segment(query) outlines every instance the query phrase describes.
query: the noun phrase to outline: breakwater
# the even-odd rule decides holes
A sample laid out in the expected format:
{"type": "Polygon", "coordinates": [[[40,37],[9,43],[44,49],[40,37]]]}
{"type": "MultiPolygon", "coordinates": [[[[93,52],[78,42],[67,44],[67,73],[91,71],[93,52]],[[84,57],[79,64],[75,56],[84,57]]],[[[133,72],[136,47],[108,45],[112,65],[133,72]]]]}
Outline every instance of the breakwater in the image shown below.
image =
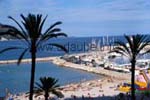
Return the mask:
{"type": "MultiPolygon", "coordinates": [[[[45,57],[43,58],[36,58],[37,63],[38,62],[42,62],[51,61],[57,57],[45,57]]],[[[17,60],[2,60],[1,59],[0,64],[10,64],[17,63],[19,61],[17,60]]],[[[25,63],[30,63],[31,61],[31,59],[22,59],[22,61],[20,62],[25,63]]]]}

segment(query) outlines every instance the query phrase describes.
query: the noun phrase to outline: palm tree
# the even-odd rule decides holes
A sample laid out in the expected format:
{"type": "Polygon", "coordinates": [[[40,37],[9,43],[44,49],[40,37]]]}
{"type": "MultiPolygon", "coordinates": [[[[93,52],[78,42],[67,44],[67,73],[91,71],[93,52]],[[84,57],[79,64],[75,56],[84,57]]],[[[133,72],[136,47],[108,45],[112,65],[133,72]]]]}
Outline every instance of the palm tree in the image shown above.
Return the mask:
{"type": "Polygon", "coordinates": [[[23,49],[23,51],[20,56],[18,60],[18,64],[20,64],[22,59],[26,53],[27,52],[29,51],[31,55],[31,71],[30,88],[30,93],[29,100],[33,100],[33,94],[34,82],[35,74],[36,58],[37,50],[40,45],[44,45],[42,46],[49,45],[54,46],[59,48],[66,52],[67,52],[67,49],[63,46],[59,44],[55,43],[44,43],[47,41],[52,38],[55,38],[61,36],[68,36],[64,33],[62,33],[60,28],[55,28],[56,26],[61,24],[61,22],[59,21],[53,24],[44,32],[42,31],[44,23],[45,23],[47,16],[43,19],[41,14],[33,15],[35,14],[28,14],[28,16],[26,17],[22,14],[21,13],[22,22],[21,20],[22,25],[16,20],[12,17],[9,16],[9,18],[15,22],[18,26],[19,27],[17,27],[10,25],[2,25],[3,28],[8,28],[7,31],[3,32],[0,32],[0,36],[9,35],[14,38],[19,40],[24,43],[25,43],[26,47],[22,47],[14,46],[6,48],[0,51],[0,53],[2,53],[10,50],[23,49]]]}
{"type": "Polygon", "coordinates": [[[38,95],[36,96],[44,94],[45,100],[48,100],[49,94],[50,93],[51,93],[57,96],[57,97],[61,97],[60,98],[64,97],[62,93],[59,91],[58,90],[59,85],[56,83],[59,81],[54,78],[50,77],[41,77],[40,79],[40,83],[37,83],[36,81],[36,86],[34,92],[38,95]]]}
{"type": "Polygon", "coordinates": [[[144,48],[150,44],[150,42],[148,36],[144,35],[137,34],[137,35],[128,36],[126,35],[124,36],[126,41],[125,42],[121,41],[117,41],[116,44],[119,45],[115,47],[112,51],[113,52],[115,52],[125,56],[128,58],[131,64],[131,81],[132,85],[131,86],[132,100],[135,100],[135,90],[134,86],[135,87],[134,83],[135,75],[135,69],[136,61],[139,56],[140,55],[138,54],[143,55],[150,52],[150,50],[145,50],[145,51],[144,50],[144,48]],[[125,45],[128,44],[129,44],[129,46],[125,45]],[[141,53],[141,51],[143,51],[144,52],[141,53]]]}

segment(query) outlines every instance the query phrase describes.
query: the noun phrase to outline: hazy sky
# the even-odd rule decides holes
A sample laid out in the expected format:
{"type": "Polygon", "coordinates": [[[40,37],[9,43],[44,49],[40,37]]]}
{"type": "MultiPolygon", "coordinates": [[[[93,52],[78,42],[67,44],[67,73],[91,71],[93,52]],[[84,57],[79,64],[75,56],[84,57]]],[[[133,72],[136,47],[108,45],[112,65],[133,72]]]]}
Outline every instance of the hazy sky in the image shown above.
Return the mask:
{"type": "Polygon", "coordinates": [[[150,32],[150,1],[148,0],[0,0],[0,23],[7,23],[12,24],[10,21],[6,16],[10,15],[19,20],[19,15],[22,13],[26,14],[31,13],[41,13],[44,15],[48,14],[48,18],[45,27],[46,27],[59,20],[63,22],[64,23],[60,26],[64,32],[65,32],[70,36],[91,36],[112,35],[133,34],[140,33],[145,34],[149,34],[150,32]]]}

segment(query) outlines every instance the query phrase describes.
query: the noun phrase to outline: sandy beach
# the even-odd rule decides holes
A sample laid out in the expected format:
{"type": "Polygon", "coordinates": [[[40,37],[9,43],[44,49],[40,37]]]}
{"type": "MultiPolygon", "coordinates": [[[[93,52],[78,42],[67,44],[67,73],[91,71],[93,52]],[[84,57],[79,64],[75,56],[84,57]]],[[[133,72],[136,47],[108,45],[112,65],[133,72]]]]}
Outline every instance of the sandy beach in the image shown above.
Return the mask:
{"type": "MultiPolygon", "coordinates": [[[[125,82],[127,82],[127,80],[122,80],[110,77],[104,77],[106,78],[99,79],[88,81],[65,85],[66,86],[62,86],[58,89],[63,93],[64,97],[62,98],[58,98],[55,96],[51,94],[49,98],[52,98],[49,100],[119,100],[121,99],[117,99],[119,94],[121,93],[126,94],[125,92],[122,92],[118,90],[118,86],[124,83],[125,82]]],[[[8,99],[5,100],[10,100],[9,98],[13,98],[13,100],[28,100],[29,95],[28,95],[24,93],[20,93],[21,94],[14,95],[10,95],[8,99]]],[[[43,95],[37,96],[34,95],[34,100],[45,100],[43,95]]],[[[135,100],[141,100],[141,95],[136,95],[137,99],[135,100]]],[[[144,100],[149,100],[148,96],[147,98],[146,96],[144,100]]],[[[127,95],[125,100],[129,100],[131,99],[127,99],[127,95]]],[[[128,95],[129,97],[131,96],[129,95],[128,95]]]]}
{"type": "MultiPolygon", "coordinates": [[[[102,79],[99,79],[83,82],[78,83],[74,84],[70,84],[63,86],[60,87],[60,89],[64,95],[64,98],[56,98],[56,97],[52,95],[50,96],[57,99],[55,100],[68,100],[81,99],[81,100],[85,98],[88,100],[92,99],[93,100],[100,100],[98,99],[103,98],[103,100],[108,100],[108,97],[113,99],[115,100],[115,95],[117,95],[121,92],[117,90],[118,83],[119,84],[123,82],[123,80],[114,79],[110,77],[106,77],[102,79]]],[[[16,95],[10,96],[14,98],[14,100],[28,100],[28,94],[27,96],[24,92],[23,94],[21,94],[17,96],[16,95]]],[[[37,96],[39,97],[34,97],[34,100],[44,100],[44,97],[42,96],[37,96]]]]}
{"type": "MultiPolygon", "coordinates": [[[[106,79],[102,79],[90,81],[77,84],[72,86],[73,87],[75,87],[73,91],[68,90],[66,89],[68,88],[64,89],[68,91],[64,91],[63,89],[63,93],[65,94],[65,98],[89,98],[89,99],[91,98],[95,98],[99,97],[100,98],[106,96],[111,96],[118,95],[120,93],[117,89],[118,82],[122,82],[118,80],[114,80],[111,78],[104,78],[106,79]]],[[[72,87],[70,86],[67,87],[70,89],[69,87],[72,87]]]]}

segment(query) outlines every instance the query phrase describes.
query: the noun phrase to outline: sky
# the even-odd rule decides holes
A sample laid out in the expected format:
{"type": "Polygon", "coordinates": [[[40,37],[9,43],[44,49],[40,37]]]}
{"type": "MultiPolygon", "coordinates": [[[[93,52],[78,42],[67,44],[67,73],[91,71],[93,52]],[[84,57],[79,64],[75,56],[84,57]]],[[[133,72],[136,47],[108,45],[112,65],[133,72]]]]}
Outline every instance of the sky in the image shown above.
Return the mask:
{"type": "Polygon", "coordinates": [[[29,13],[39,14],[37,13],[43,14],[43,17],[47,15],[48,15],[47,22],[46,20],[45,28],[57,21],[61,21],[64,23],[58,27],[61,27],[62,31],[66,33],[70,36],[81,37],[94,36],[113,35],[134,34],[149,34],[150,32],[150,1],[148,0],[0,0],[0,23],[7,24],[11,24],[15,25],[11,20],[6,17],[11,16],[15,18],[19,21],[21,21],[20,16],[21,13],[25,15],[29,13]]]}

